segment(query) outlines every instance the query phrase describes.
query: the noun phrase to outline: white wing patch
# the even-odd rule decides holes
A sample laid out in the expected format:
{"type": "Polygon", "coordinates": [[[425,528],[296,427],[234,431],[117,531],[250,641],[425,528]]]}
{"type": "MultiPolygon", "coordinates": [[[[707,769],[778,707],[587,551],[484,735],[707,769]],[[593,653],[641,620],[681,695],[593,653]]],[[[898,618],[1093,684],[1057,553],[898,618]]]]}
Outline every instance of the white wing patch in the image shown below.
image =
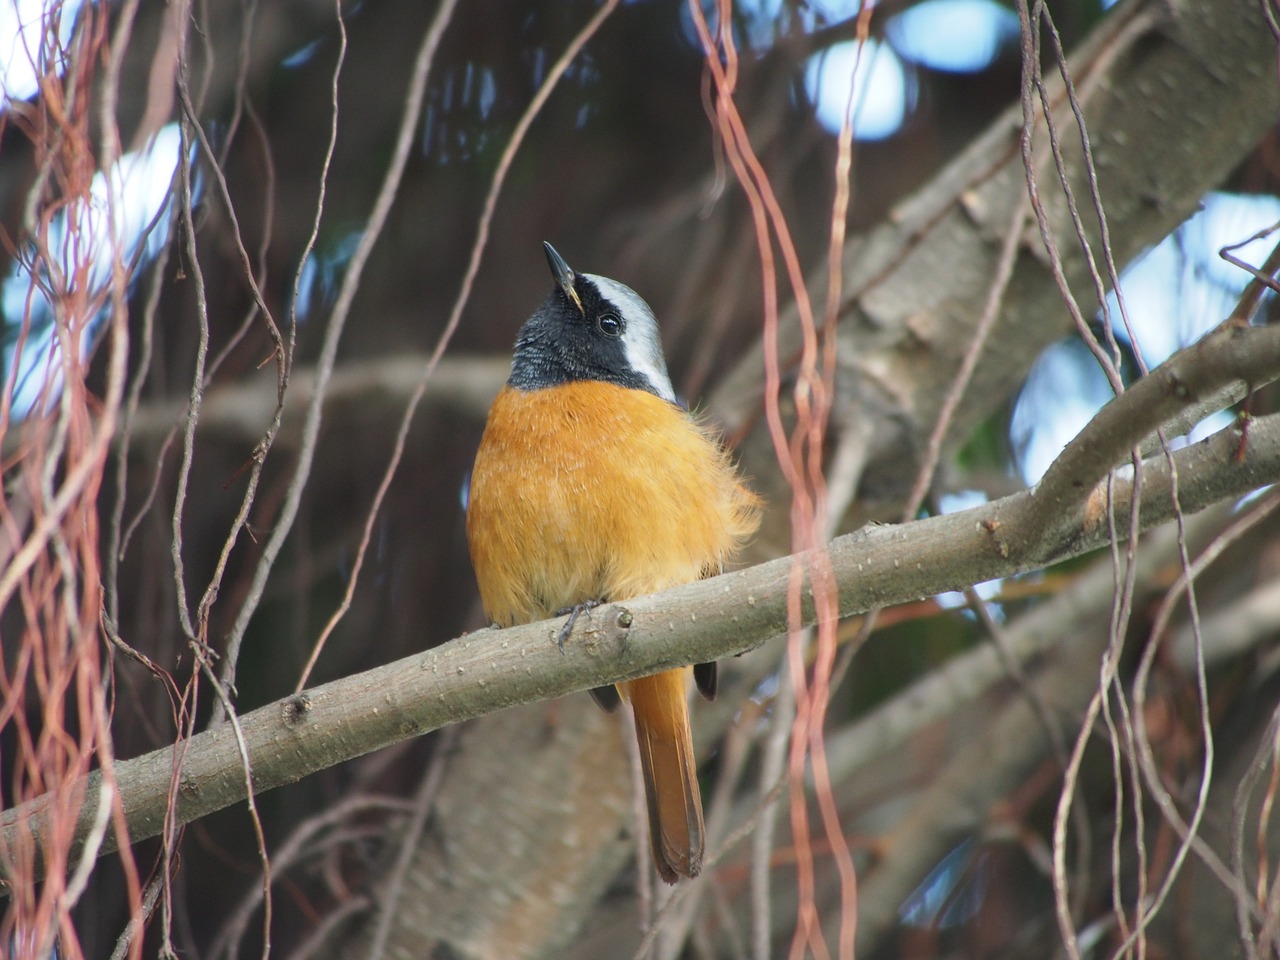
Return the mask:
{"type": "Polygon", "coordinates": [[[656,319],[648,304],[630,288],[609,278],[588,274],[581,274],[595,285],[603,297],[616,307],[625,326],[622,342],[628,363],[634,372],[648,381],[655,393],[673,403],[677,402],[666,366],[656,319]]]}

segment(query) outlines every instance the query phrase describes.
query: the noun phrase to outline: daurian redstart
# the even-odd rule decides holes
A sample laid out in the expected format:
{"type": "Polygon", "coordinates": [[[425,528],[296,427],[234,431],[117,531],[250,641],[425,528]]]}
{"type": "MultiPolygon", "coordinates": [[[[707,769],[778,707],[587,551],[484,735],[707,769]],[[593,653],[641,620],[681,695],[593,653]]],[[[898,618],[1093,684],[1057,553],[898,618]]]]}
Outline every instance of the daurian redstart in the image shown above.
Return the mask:
{"type": "MultiPolygon", "coordinates": [[[[472,474],[467,517],[468,538],[482,602],[489,619],[502,626],[535,621],[602,602],[628,599],[715,574],[759,524],[759,501],[739,479],[731,460],[711,433],[678,404],[667,371],[655,316],[632,289],[606,277],[575,273],[548,243],[543,245],[557,286],[518,333],[511,375],[490,410],[472,474]]],[[[709,699],[716,689],[715,663],[663,672],[592,692],[606,710],[618,706],[618,693],[632,703],[648,807],[653,854],[658,873],[668,883],[700,873],[704,847],[702,810],[688,710],[688,674],[709,699]]]]}

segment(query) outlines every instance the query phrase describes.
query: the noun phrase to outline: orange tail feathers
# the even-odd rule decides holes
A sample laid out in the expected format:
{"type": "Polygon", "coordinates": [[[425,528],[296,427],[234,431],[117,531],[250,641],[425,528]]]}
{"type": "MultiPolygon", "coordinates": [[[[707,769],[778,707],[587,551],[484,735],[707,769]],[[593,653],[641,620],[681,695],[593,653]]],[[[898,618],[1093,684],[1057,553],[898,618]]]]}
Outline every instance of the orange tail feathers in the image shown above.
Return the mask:
{"type": "Polygon", "coordinates": [[[631,681],[621,685],[633,708],[649,817],[651,843],[655,864],[662,879],[673,885],[679,877],[696,877],[701,870],[704,850],[704,827],[701,800],[689,719],[686,679],[687,667],[631,681]]]}

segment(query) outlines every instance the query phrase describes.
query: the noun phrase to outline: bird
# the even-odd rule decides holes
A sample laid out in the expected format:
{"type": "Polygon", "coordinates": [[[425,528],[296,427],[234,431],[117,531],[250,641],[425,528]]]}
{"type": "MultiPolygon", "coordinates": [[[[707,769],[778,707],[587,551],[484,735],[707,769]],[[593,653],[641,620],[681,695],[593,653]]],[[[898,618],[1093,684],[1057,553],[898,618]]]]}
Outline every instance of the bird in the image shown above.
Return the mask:
{"type": "MultiPolygon", "coordinates": [[[[558,637],[562,650],[578,615],[601,603],[618,602],[720,573],[760,525],[761,506],[714,431],[679,403],[670,380],[654,312],[632,288],[606,277],[574,271],[548,242],[543,244],[554,282],[551,293],[522,326],[516,339],[510,376],[491,405],[472,470],[466,517],[467,536],[482,605],[491,623],[503,627],[570,614],[558,637]]],[[[717,692],[715,663],[673,669],[590,691],[602,708],[614,710],[623,698],[632,704],[655,868],[666,884],[699,875],[704,857],[704,824],[689,715],[689,677],[708,700],[717,692]]]]}

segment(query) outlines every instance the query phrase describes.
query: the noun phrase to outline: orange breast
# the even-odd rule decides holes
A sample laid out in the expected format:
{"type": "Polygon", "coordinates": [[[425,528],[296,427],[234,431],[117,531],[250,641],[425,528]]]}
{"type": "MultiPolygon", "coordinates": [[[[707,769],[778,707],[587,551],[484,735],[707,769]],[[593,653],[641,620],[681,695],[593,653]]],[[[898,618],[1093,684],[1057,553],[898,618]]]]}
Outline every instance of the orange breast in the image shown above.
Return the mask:
{"type": "Polygon", "coordinates": [[[757,498],[739,483],[731,463],[716,441],[686,412],[653,394],[595,381],[582,381],[530,392],[505,387],[493,404],[477,456],[471,482],[467,529],[482,602],[490,619],[502,625],[533,621],[589,599],[626,599],[713,574],[759,523],[757,498]]]}

